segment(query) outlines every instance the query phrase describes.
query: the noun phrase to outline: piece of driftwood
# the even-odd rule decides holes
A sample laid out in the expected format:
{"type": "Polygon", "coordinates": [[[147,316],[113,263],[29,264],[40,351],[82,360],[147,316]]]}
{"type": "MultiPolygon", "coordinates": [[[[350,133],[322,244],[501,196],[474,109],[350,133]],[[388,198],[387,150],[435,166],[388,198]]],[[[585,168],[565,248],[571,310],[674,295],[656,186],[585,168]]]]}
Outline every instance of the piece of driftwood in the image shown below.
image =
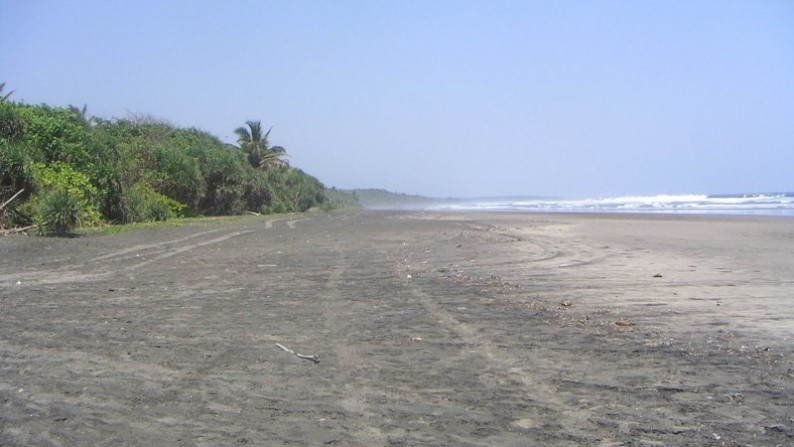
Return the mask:
{"type": "Polygon", "coordinates": [[[0,206],[0,210],[2,210],[4,208],[19,195],[25,190],[23,189],[21,189],[10,198],[1,205],[0,206]]]}
{"type": "Polygon", "coordinates": [[[17,233],[24,232],[37,227],[37,225],[29,225],[31,226],[0,230],[0,234],[4,235],[13,234],[17,233]]]}
{"type": "Polygon", "coordinates": [[[298,353],[284,346],[279,343],[276,343],[276,346],[284,351],[294,355],[302,359],[311,361],[316,364],[320,363],[319,357],[315,355],[307,355],[298,353]]]}

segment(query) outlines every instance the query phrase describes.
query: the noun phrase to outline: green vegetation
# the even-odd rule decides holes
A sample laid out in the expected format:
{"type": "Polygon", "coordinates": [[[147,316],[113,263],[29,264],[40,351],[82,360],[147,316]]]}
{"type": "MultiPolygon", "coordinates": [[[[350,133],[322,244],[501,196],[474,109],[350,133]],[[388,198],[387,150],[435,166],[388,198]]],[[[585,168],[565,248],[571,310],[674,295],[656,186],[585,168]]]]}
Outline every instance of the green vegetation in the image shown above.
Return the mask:
{"type": "Polygon", "coordinates": [[[0,84],[0,205],[22,191],[0,211],[0,228],[38,224],[40,233],[64,235],[81,226],[159,221],[186,216],[234,215],[248,212],[265,213],[302,212],[314,207],[329,208],[333,206],[321,182],[300,170],[289,166],[285,149],[269,144],[270,130],[263,132],[260,121],[249,121],[236,131],[240,147],[226,144],[211,134],[194,128],[179,128],[166,122],[146,116],[107,120],[88,116],[86,106],[65,108],[9,102],[10,93],[2,95],[4,84],[0,84]]]}
{"type": "Polygon", "coordinates": [[[349,191],[356,199],[360,206],[370,209],[408,209],[453,201],[456,199],[440,199],[408,194],[391,192],[383,189],[355,189],[349,191]]]}
{"type": "Polygon", "coordinates": [[[325,205],[333,209],[360,209],[361,205],[355,191],[351,190],[345,190],[337,189],[332,187],[332,188],[326,190],[327,201],[325,205]]]}
{"type": "MultiPolygon", "coordinates": [[[[166,227],[177,227],[185,225],[219,225],[231,223],[239,223],[254,219],[261,219],[261,217],[247,214],[243,215],[208,217],[204,216],[177,218],[164,221],[155,221],[139,222],[127,224],[101,225],[92,227],[85,227],[78,230],[78,234],[95,235],[107,235],[118,234],[146,229],[166,227]]],[[[269,218],[266,215],[265,219],[269,218]]]]}

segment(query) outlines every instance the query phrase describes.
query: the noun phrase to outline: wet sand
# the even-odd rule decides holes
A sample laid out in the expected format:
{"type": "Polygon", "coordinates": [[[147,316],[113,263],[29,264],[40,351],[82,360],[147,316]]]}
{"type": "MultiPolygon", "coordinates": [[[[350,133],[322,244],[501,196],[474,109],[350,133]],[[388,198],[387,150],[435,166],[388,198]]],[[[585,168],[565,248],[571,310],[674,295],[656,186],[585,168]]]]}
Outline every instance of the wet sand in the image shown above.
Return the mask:
{"type": "Polygon", "coordinates": [[[451,214],[370,212],[333,215],[317,214],[204,222],[115,235],[60,239],[0,237],[0,445],[205,446],[227,445],[464,446],[786,446],[794,444],[794,219],[690,216],[451,214]],[[293,354],[319,357],[319,363],[293,354]]]}

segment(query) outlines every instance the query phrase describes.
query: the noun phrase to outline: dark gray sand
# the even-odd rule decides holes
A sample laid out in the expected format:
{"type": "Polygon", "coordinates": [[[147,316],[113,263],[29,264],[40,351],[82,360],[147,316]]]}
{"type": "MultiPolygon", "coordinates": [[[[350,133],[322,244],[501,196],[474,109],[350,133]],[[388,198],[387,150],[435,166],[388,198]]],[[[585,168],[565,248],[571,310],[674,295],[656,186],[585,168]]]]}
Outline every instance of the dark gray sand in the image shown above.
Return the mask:
{"type": "Polygon", "coordinates": [[[359,213],[338,215],[317,214],[201,223],[114,235],[60,239],[0,237],[0,446],[156,446],[282,445],[399,446],[794,446],[794,219],[709,217],[359,213]],[[303,356],[319,356],[319,364],[281,349],[277,343],[303,356]]]}

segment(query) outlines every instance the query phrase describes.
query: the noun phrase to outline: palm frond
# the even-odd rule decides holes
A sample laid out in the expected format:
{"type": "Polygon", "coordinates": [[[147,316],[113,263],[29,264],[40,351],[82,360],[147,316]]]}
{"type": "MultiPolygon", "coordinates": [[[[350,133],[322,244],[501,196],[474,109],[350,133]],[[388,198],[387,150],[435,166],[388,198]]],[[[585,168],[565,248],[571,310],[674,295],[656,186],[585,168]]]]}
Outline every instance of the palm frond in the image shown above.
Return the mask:
{"type": "Polygon", "coordinates": [[[252,141],[252,136],[248,129],[244,127],[239,127],[233,131],[238,137],[237,141],[241,146],[248,143],[252,141]]]}
{"type": "MultiPolygon", "coordinates": [[[[0,96],[0,101],[4,102],[8,100],[8,98],[16,91],[12,90],[6,94],[2,96],[0,96]]],[[[1,95],[5,87],[6,83],[2,82],[1,84],[0,82],[0,93],[1,95]]]]}
{"type": "Polygon", "coordinates": [[[262,133],[261,121],[256,121],[250,120],[246,122],[247,127],[240,127],[234,131],[238,136],[238,143],[243,150],[247,153],[249,162],[255,167],[261,169],[265,169],[275,166],[289,166],[289,163],[285,160],[288,156],[285,149],[280,146],[275,146],[271,147],[269,144],[269,137],[273,127],[269,128],[266,132],[262,133]]]}
{"type": "Polygon", "coordinates": [[[262,138],[261,121],[256,121],[250,120],[245,122],[250,129],[251,142],[259,142],[262,138]]]}
{"type": "Polygon", "coordinates": [[[84,121],[88,121],[87,114],[87,104],[83,104],[85,105],[81,108],[77,107],[78,106],[70,105],[69,104],[68,109],[77,115],[80,119],[84,121]]]}

